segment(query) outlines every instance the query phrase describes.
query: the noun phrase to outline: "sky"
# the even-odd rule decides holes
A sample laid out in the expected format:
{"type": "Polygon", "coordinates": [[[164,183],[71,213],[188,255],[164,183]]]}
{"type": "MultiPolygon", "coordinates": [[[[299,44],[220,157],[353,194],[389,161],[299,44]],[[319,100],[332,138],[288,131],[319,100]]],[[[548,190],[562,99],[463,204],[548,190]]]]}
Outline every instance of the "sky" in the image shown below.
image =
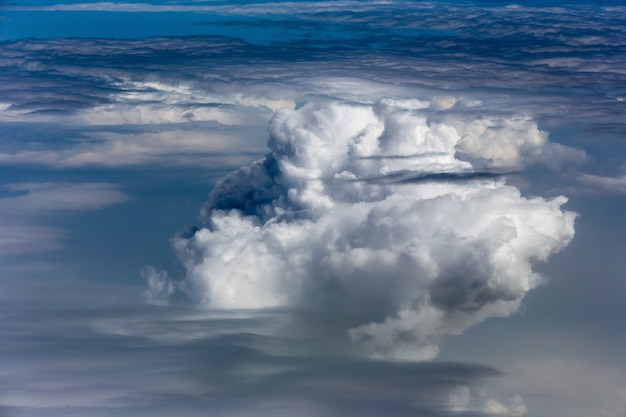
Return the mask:
{"type": "Polygon", "coordinates": [[[623,417],[626,412],[626,112],[626,8],[621,1],[368,1],[346,0],[310,1],[133,1],[27,0],[0,2],[0,417],[218,416],[623,417]]]}

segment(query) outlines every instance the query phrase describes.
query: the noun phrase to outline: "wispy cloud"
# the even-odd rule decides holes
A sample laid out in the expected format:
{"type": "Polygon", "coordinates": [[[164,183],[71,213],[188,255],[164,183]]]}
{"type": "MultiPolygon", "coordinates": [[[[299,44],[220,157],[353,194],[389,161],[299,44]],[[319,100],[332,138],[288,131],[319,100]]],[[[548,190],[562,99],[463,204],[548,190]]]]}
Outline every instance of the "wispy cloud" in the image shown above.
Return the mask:
{"type": "Polygon", "coordinates": [[[255,133],[245,129],[239,131],[221,132],[218,128],[212,133],[184,130],[166,130],[156,133],[145,132],[127,133],[100,132],[92,134],[92,139],[97,141],[83,143],[61,150],[19,151],[12,153],[0,153],[0,165],[43,165],[55,168],[72,168],[90,166],[114,167],[162,164],[170,167],[181,166],[209,166],[235,167],[250,160],[260,153],[259,145],[248,139],[256,137],[255,133]],[[242,151],[233,151],[232,148],[241,146],[242,151]]]}
{"type": "Polygon", "coordinates": [[[614,177],[602,176],[587,174],[580,174],[577,178],[579,182],[583,184],[589,192],[616,194],[626,194],[626,175],[614,177]]]}
{"type": "Polygon", "coordinates": [[[15,183],[2,187],[10,193],[0,198],[0,216],[4,219],[0,226],[0,255],[30,253],[59,248],[62,243],[62,239],[68,235],[68,231],[57,227],[47,225],[51,216],[56,215],[68,215],[73,212],[99,209],[126,201],[129,197],[122,192],[114,184],[98,183],[15,183]]]}

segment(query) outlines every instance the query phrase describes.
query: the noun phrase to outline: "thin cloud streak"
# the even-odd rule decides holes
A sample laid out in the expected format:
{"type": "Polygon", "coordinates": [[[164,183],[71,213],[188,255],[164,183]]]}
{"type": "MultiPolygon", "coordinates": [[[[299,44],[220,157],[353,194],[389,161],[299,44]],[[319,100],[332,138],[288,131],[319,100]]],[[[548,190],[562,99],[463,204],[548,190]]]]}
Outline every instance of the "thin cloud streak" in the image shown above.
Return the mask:
{"type": "Polygon", "coordinates": [[[56,227],[47,225],[50,221],[50,217],[84,211],[101,209],[108,206],[125,202],[130,198],[118,189],[116,185],[104,183],[17,183],[3,186],[10,194],[0,198],[0,216],[4,220],[0,225],[0,256],[38,252],[59,249],[62,245],[63,238],[69,236],[69,231],[56,227]]]}
{"type": "Polygon", "coordinates": [[[626,175],[615,177],[611,177],[586,174],[580,174],[577,179],[588,188],[589,192],[605,192],[605,193],[622,195],[626,194],[626,175]]]}

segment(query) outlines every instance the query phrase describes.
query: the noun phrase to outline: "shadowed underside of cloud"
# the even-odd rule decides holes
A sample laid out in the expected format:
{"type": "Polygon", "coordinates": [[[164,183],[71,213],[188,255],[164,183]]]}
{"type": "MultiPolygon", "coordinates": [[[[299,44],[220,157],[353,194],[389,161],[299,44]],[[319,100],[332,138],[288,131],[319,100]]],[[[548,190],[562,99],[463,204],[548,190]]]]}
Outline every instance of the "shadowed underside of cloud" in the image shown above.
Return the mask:
{"type": "MultiPolygon", "coordinates": [[[[517,170],[553,151],[545,133],[528,119],[433,122],[427,117],[428,101],[383,99],[372,105],[337,102],[310,103],[298,110],[280,110],[270,124],[269,153],[266,158],[235,171],[216,186],[201,213],[202,226],[191,233],[173,238],[173,246],[188,272],[186,280],[177,286],[202,305],[226,309],[293,308],[336,312],[337,321],[327,324],[330,333],[339,332],[373,356],[426,359],[436,356],[438,340],[445,334],[456,334],[489,317],[506,316],[517,310],[524,295],[542,281],[531,266],[564,248],[573,237],[575,213],[560,210],[566,198],[528,198],[501,179],[494,179],[484,173],[517,170]],[[423,179],[419,181],[359,181],[392,176],[397,173],[423,179]]],[[[152,278],[155,299],[173,292],[163,275],[152,278]]]]}

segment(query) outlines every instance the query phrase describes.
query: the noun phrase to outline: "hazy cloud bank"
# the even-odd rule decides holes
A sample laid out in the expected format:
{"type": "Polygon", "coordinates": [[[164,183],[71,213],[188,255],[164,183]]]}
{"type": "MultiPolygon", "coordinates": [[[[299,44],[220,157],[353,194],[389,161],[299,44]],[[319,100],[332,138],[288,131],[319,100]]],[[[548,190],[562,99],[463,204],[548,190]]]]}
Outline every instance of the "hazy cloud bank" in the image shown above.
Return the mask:
{"type": "Polygon", "coordinates": [[[509,398],[492,395],[482,384],[490,379],[503,378],[497,369],[477,364],[453,362],[405,363],[367,360],[322,354],[314,357],[299,349],[310,341],[274,331],[282,316],[274,312],[210,310],[204,311],[182,306],[156,307],[138,305],[126,288],[74,284],[70,294],[52,283],[37,284],[47,292],[37,297],[13,287],[0,295],[0,311],[6,319],[0,327],[0,340],[11,342],[0,344],[2,410],[6,415],[51,416],[170,416],[175,413],[191,416],[214,415],[228,417],[249,415],[270,416],[379,416],[382,410],[394,416],[426,415],[431,416],[490,416],[494,401],[509,408],[509,398]]]}

